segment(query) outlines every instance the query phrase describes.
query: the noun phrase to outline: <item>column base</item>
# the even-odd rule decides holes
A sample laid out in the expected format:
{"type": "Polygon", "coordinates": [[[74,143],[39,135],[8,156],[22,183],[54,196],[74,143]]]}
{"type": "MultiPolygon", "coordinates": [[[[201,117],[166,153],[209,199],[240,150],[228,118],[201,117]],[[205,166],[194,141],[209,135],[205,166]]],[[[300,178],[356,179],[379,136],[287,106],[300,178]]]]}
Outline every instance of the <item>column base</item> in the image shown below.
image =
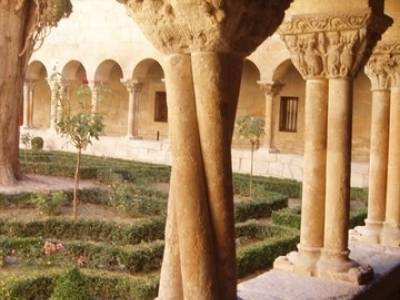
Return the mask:
{"type": "Polygon", "coordinates": [[[299,246],[299,252],[291,252],[287,255],[278,257],[274,262],[274,269],[296,273],[303,275],[310,276],[315,276],[316,272],[316,265],[319,259],[321,251],[321,248],[307,248],[299,246]]]}
{"type": "Polygon", "coordinates": [[[387,223],[385,223],[382,229],[380,239],[381,239],[381,243],[383,246],[394,247],[400,247],[400,225],[395,225],[387,223]]]}
{"type": "Polygon", "coordinates": [[[321,258],[317,264],[316,276],[323,278],[328,278],[328,279],[344,281],[354,284],[359,285],[363,285],[374,279],[374,274],[373,270],[370,266],[366,265],[361,265],[354,261],[348,258],[348,252],[345,254],[333,254],[333,252],[328,254],[323,252],[321,258]]]}
{"type": "Polygon", "coordinates": [[[382,229],[383,223],[381,222],[371,221],[367,220],[365,220],[366,225],[364,226],[358,226],[353,229],[349,231],[350,238],[352,241],[369,244],[380,244],[380,237],[382,229]]]}

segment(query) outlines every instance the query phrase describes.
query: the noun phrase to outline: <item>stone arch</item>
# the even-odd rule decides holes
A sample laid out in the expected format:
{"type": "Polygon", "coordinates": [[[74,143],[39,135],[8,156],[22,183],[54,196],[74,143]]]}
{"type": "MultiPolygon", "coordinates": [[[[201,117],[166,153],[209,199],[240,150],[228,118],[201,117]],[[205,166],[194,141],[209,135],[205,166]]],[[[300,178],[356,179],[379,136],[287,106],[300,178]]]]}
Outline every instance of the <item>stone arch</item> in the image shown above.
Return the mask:
{"type": "Polygon", "coordinates": [[[370,80],[364,72],[359,72],[353,81],[354,86],[353,91],[353,123],[352,146],[352,155],[354,160],[361,161],[368,161],[369,157],[369,152],[370,140],[372,97],[370,80]]]}
{"type": "Polygon", "coordinates": [[[115,60],[107,59],[100,63],[95,72],[95,84],[101,86],[98,91],[99,92],[98,99],[98,112],[103,115],[105,125],[104,134],[110,136],[126,136],[127,120],[126,112],[128,111],[128,105],[129,95],[125,86],[121,81],[124,77],[124,75],[121,67],[115,60]]]}
{"type": "Polygon", "coordinates": [[[120,81],[124,76],[122,69],[119,63],[118,64],[115,60],[109,59],[107,59],[102,62],[97,68],[95,74],[95,81],[98,82],[105,82],[120,81]]]}
{"type": "Polygon", "coordinates": [[[286,59],[279,64],[274,70],[272,78],[274,83],[281,83],[283,86],[278,96],[274,98],[273,111],[273,120],[272,128],[273,144],[281,153],[290,153],[303,154],[304,144],[304,126],[305,92],[305,82],[301,75],[297,70],[290,59],[286,59]],[[281,130],[280,126],[281,118],[285,118],[281,113],[281,109],[282,97],[288,97],[297,99],[297,107],[295,110],[296,120],[296,131],[292,132],[281,130]]]}
{"type": "Polygon", "coordinates": [[[160,116],[167,116],[161,113],[166,111],[166,92],[164,80],[164,71],[161,64],[157,60],[150,58],[146,58],[138,63],[135,67],[132,74],[133,81],[134,80],[141,83],[142,87],[137,100],[135,115],[137,119],[137,132],[139,136],[148,139],[159,139],[167,138],[168,134],[168,118],[160,118],[160,116]]]}
{"type": "MultiPolygon", "coordinates": [[[[88,83],[87,76],[87,72],[85,67],[80,61],[76,60],[71,60],[66,63],[62,69],[61,73],[62,73],[63,80],[67,87],[66,89],[68,94],[70,108],[72,113],[76,112],[81,110],[81,102],[79,90],[83,85],[88,83]]],[[[91,100],[85,99],[85,102],[91,100]]]]}
{"type": "MultiPolygon", "coordinates": [[[[255,63],[248,59],[244,60],[240,91],[238,103],[237,114],[237,119],[244,116],[248,115],[257,117],[264,118],[265,112],[265,97],[263,92],[259,84],[261,74],[259,69],[255,63]]],[[[233,141],[235,146],[247,145],[247,142],[240,139],[235,132],[233,141]]]]}
{"type": "Polygon", "coordinates": [[[49,128],[50,124],[51,91],[48,82],[47,83],[48,72],[44,64],[40,61],[32,61],[28,66],[26,74],[26,82],[28,91],[26,95],[29,100],[27,101],[29,108],[24,111],[28,113],[28,123],[30,127],[40,129],[49,128]]]}

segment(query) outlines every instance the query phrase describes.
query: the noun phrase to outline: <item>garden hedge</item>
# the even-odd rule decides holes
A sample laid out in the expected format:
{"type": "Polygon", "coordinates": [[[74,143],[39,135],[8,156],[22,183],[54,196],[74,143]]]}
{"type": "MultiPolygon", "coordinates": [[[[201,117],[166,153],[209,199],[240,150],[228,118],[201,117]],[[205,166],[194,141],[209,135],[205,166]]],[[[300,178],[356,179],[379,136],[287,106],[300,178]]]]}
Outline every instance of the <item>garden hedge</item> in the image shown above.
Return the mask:
{"type": "MultiPolygon", "coordinates": [[[[89,290],[92,296],[99,300],[153,300],[157,295],[159,279],[157,275],[137,276],[128,276],[130,275],[94,270],[82,270],[83,275],[87,281],[89,290]]],[[[51,296],[57,279],[68,270],[62,269],[47,269],[36,270],[26,269],[14,274],[10,271],[5,274],[0,275],[0,299],[5,300],[25,300],[29,299],[40,300],[48,300],[51,296]]]]}
{"type": "MultiPolygon", "coordinates": [[[[272,218],[273,224],[293,228],[300,229],[301,221],[300,209],[290,209],[286,208],[288,209],[284,209],[277,211],[272,212],[272,218]]],[[[349,228],[353,228],[357,226],[363,225],[365,220],[367,216],[367,208],[361,208],[359,209],[350,211],[349,228]]]]}
{"type": "Polygon", "coordinates": [[[165,223],[164,218],[156,217],[134,220],[130,223],[123,223],[107,222],[95,220],[89,220],[79,219],[75,221],[72,219],[64,218],[52,217],[33,221],[20,222],[10,220],[0,219],[0,234],[12,237],[41,237],[50,239],[54,238],[62,240],[79,240],[86,241],[107,242],[112,244],[123,245],[131,244],[132,245],[155,240],[160,240],[164,238],[164,231],[165,223]]]}

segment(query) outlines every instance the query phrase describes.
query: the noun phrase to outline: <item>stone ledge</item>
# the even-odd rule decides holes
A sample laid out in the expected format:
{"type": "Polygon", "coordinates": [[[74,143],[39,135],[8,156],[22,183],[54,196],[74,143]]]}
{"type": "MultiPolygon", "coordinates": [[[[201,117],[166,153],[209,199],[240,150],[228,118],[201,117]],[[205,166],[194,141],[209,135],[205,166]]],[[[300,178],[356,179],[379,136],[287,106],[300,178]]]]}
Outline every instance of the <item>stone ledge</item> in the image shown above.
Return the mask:
{"type": "Polygon", "coordinates": [[[286,272],[274,270],[263,274],[251,280],[241,283],[238,287],[238,291],[239,299],[244,300],[308,300],[336,299],[389,300],[400,299],[400,287],[399,283],[400,273],[400,249],[391,249],[378,246],[367,246],[353,242],[350,244],[351,254],[349,257],[363,264],[370,265],[375,270],[375,279],[370,284],[363,286],[358,286],[343,282],[329,280],[325,279],[302,276],[286,272]]]}

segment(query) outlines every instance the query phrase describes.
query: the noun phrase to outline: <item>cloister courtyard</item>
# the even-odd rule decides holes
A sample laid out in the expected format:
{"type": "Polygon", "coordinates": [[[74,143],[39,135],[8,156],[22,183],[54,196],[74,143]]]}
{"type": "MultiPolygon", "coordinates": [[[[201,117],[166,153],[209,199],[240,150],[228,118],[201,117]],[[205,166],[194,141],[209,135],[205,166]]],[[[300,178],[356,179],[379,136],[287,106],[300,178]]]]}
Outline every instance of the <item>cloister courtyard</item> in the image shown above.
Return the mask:
{"type": "Polygon", "coordinates": [[[400,300],[400,0],[319,1],[313,0],[17,0],[0,0],[0,300],[120,300],[252,300],[333,299],[400,300]]]}

